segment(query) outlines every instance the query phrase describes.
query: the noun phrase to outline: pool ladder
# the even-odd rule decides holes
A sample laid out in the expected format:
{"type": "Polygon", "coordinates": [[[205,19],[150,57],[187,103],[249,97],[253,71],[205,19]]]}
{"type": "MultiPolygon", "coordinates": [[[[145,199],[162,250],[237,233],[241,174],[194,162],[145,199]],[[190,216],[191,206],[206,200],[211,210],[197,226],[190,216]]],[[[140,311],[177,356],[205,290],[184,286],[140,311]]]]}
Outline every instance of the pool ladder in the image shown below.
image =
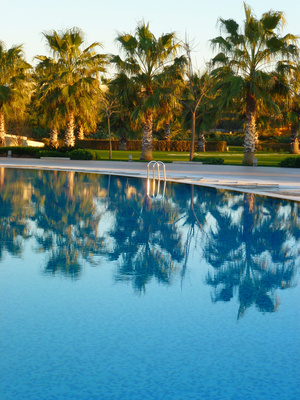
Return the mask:
{"type": "Polygon", "coordinates": [[[155,161],[153,160],[148,163],[147,168],[147,193],[148,197],[154,198],[159,200],[163,199],[165,195],[166,185],[166,171],[165,164],[161,161],[155,161]],[[161,196],[160,194],[160,183],[161,179],[160,174],[160,166],[162,166],[163,170],[163,175],[164,183],[163,192],[161,196]],[[152,164],[152,194],[150,194],[150,167],[152,164]],[[157,172],[157,180],[158,182],[157,187],[157,191],[155,191],[156,187],[155,182],[156,176],[156,170],[157,172]]]}

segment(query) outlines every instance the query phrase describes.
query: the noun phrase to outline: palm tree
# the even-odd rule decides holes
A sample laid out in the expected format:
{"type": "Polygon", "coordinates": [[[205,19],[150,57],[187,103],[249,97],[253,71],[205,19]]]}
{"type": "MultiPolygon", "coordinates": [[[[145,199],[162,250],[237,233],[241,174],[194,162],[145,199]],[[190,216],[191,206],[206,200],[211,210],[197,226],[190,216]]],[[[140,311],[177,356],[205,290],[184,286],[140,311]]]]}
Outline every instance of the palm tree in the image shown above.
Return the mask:
{"type": "Polygon", "coordinates": [[[28,72],[32,66],[25,61],[23,52],[22,45],[14,46],[7,50],[5,44],[0,41],[0,145],[5,145],[5,136],[6,132],[5,125],[5,116],[9,114],[12,110],[17,110],[19,113],[24,111],[26,106],[30,102],[31,86],[28,72]]]}
{"type": "Polygon", "coordinates": [[[284,63],[279,63],[277,70],[277,74],[274,75],[275,79],[275,91],[279,98],[280,107],[285,118],[284,119],[285,123],[289,123],[291,127],[290,146],[290,153],[295,154],[299,154],[299,137],[300,115],[300,59],[298,55],[293,62],[288,64],[284,63]]]}
{"type": "Polygon", "coordinates": [[[212,60],[213,64],[221,67],[215,71],[222,80],[224,99],[224,104],[229,104],[233,99],[240,98],[245,104],[245,136],[243,165],[253,165],[257,139],[256,121],[259,103],[275,106],[271,97],[266,89],[271,79],[270,71],[276,61],[281,57],[287,57],[296,50],[295,42],[297,38],[290,34],[281,37],[279,33],[285,21],[283,13],[278,11],[270,11],[263,14],[261,18],[257,19],[248,5],[244,2],[245,15],[246,19],[242,28],[232,19],[227,20],[220,18],[220,26],[226,35],[217,37],[211,40],[212,46],[221,50],[212,60]]]}
{"type": "Polygon", "coordinates": [[[135,31],[134,35],[125,33],[117,35],[116,40],[125,55],[124,61],[120,56],[112,56],[111,60],[117,68],[118,72],[116,79],[123,84],[126,91],[133,92],[137,94],[134,101],[135,109],[131,117],[142,124],[143,135],[142,142],[141,160],[152,160],[152,136],[153,118],[159,106],[159,102],[155,92],[157,85],[157,78],[164,70],[166,63],[172,62],[178,45],[175,40],[175,36],[174,32],[163,34],[157,39],[149,29],[149,25],[142,21],[138,25],[135,31]]]}
{"type": "Polygon", "coordinates": [[[76,116],[81,114],[82,110],[92,106],[97,100],[99,92],[99,86],[98,73],[104,71],[106,56],[96,53],[95,48],[101,44],[96,41],[86,48],[82,49],[84,38],[83,32],[79,29],[75,27],[61,32],[58,32],[54,30],[48,33],[43,33],[49,47],[53,54],[53,58],[41,56],[36,57],[41,63],[50,62],[56,64],[55,73],[55,79],[50,79],[45,89],[45,94],[44,98],[47,103],[53,101],[52,97],[55,96],[55,102],[60,104],[60,111],[64,117],[66,125],[65,140],[66,146],[71,147],[75,145],[75,135],[74,133],[76,116]]]}
{"type": "Polygon", "coordinates": [[[35,70],[35,80],[37,84],[37,89],[33,98],[33,103],[41,116],[46,120],[46,124],[50,126],[50,135],[49,146],[53,148],[58,148],[58,134],[60,129],[63,125],[62,108],[63,105],[59,90],[55,85],[59,75],[59,64],[53,59],[43,56],[37,57],[40,61],[35,70]]]}

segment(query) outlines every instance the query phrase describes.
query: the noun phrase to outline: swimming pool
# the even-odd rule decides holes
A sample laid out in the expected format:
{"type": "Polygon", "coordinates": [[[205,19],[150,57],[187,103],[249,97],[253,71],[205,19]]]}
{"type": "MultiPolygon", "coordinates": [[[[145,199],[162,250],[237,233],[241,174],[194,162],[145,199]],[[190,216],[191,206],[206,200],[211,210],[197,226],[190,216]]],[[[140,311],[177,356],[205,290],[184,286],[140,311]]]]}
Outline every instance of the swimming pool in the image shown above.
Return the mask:
{"type": "Polygon", "coordinates": [[[149,199],[146,194],[146,181],[140,179],[70,172],[0,169],[0,287],[1,326],[0,391],[3,400],[94,399],[289,399],[299,399],[300,353],[299,317],[300,211],[297,203],[238,193],[180,184],[167,184],[165,199],[149,199]]]}

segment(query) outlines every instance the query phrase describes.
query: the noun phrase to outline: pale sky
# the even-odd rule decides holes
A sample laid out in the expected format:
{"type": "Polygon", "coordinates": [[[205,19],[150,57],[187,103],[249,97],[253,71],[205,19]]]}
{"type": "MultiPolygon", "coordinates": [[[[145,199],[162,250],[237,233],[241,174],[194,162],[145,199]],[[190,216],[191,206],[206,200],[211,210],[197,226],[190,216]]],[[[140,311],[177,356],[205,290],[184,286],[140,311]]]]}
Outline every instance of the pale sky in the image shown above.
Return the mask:
{"type": "MultiPolygon", "coordinates": [[[[98,51],[104,53],[118,53],[118,49],[114,42],[117,32],[133,33],[137,23],[142,20],[150,23],[150,29],[157,37],[164,33],[175,31],[180,39],[184,40],[186,35],[189,40],[194,42],[195,48],[194,57],[195,67],[200,67],[212,57],[213,53],[208,40],[220,35],[217,23],[219,17],[227,19],[231,18],[242,24],[244,17],[243,0],[154,0],[150,1],[136,0],[52,0],[48,2],[41,0],[0,0],[1,19],[0,30],[0,40],[4,42],[8,48],[15,44],[23,44],[27,61],[33,63],[34,55],[50,55],[41,32],[52,30],[61,30],[77,26],[85,32],[87,45],[97,41],[103,43],[103,49],[98,51]]],[[[263,13],[271,10],[284,12],[287,22],[285,33],[289,32],[300,36],[300,4],[299,0],[250,0],[246,3],[251,6],[256,16],[260,18],[263,13]]]]}

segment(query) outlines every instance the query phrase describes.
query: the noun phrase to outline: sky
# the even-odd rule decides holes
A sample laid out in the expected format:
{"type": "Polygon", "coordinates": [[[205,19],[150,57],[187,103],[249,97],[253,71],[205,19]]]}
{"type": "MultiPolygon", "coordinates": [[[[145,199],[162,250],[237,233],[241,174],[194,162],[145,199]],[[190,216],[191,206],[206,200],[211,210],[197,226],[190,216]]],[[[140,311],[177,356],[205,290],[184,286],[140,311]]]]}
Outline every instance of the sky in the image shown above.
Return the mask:
{"type": "MultiPolygon", "coordinates": [[[[28,62],[34,64],[34,56],[39,55],[50,55],[42,32],[47,32],[53,30],[62,30],[76,26],[85,33],[86,45],[96,42],[101,42],[104,49],[99,49],[99,53],[107,53],[118,54],[119,50],[115,42],[117,33],[133,33],[138,22],[142,20],[150,23],[150,29],[157,38],[161,34],[175,31],[180,40],[187,38],[192,45],[193,51],[193,61],[195,68],[200,68],[211,59],[214,53],[210,45],[209,40],[219,35],[218,21],[220,17],[226,19],[233,18],[241,25],[244,19],[243,0],[154,0],[150,1],[134,0],[53,0],[46,2],[39,0],[0,0],[1,19],[0,30],[0,40],[5,43],[7,48],[17,44],[23,44],[25,55],[28,62]]],[[[300,25],[299,21],[300,7],[300,0],[250,0],[246,2],[252,8],[255,15],[260,18],[263,13],[271,10],[284,12],[287,24],[283,33],[292,33],[300,36],[300,25]]]]}

